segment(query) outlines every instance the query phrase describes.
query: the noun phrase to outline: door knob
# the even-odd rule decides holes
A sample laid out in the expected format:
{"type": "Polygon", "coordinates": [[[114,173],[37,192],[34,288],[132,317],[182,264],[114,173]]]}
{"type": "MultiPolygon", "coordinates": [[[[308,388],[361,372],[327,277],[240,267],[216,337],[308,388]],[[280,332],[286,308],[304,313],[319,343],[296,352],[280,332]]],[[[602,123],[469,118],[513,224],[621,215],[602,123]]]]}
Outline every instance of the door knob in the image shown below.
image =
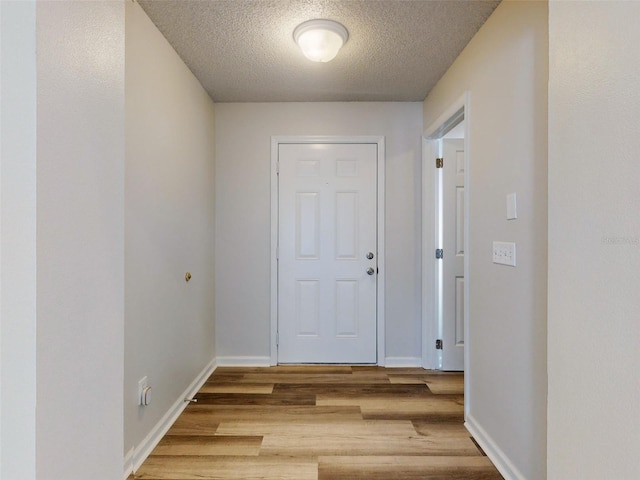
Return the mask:
{"type": "Polygon", "coordinates": [[[369,267],[366,272],[369,275],[373,275],[375,272],[375,270],[371,267],[369,267]]]}
{"type": "Polygon", "coordinates": [[[366,254],[366,258],[370,260],[374,258],[374,253],[372,252],[370,252],[366,254]]]}

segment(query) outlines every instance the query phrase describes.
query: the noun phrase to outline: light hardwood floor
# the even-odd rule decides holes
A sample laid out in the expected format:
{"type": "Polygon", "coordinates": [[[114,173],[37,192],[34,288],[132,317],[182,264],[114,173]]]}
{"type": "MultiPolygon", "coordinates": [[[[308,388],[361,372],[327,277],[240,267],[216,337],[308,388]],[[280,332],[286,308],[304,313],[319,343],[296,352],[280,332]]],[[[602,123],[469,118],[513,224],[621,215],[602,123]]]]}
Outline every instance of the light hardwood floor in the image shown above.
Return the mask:
{"type": "Polygon", "coordinates": [[[452,479],[483,480],[503,478],[471,438],[463,425],[463,374],[428,371],[413,368],[399,369],[359,366],[280,366],[269,368],[218,368],[197,395],[198,403],[189,405],[150,456],[131,479],[158,480],[249,479],[312,480],[452,479]]]}

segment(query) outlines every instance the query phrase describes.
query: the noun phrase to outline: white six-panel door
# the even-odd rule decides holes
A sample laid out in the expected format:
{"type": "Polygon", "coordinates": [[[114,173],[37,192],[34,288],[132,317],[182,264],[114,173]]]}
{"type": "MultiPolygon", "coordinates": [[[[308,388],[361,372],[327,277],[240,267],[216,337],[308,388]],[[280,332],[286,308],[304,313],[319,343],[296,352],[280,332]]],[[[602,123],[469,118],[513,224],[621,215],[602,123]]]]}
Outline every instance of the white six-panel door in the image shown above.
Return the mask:
{"type": "Polygon", "coordinates": [[[376,363],[377,207],[377,144],[326,144],[279,144],[278,152],[278,363],[376,363]]]}
{"type": "Polygon", "coordinates": [[[458,139],[443,139],[443,156],[444,160],[443,171],[443,247],[444,251],[443,266],[443,325],[442,332],[443,336],[442,365],[443,370],[455,370],[460,371],[464,369],[464,222],[465,215],[464,208],[464,185],[465,163],[464,140],[458,139]]]}

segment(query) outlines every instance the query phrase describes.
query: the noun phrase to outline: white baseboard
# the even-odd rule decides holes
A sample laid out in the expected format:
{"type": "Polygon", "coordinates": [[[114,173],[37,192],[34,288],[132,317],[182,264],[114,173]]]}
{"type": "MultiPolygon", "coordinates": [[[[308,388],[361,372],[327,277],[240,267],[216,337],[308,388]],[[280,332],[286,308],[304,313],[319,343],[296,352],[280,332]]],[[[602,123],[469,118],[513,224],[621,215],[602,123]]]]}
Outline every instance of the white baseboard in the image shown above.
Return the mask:
{"type": "Polygon", "coordinates": [[[510,460],[504,452],[478,423],[471,414],[467,414],[465,426],[470,433],[502,475],[507,480],[526,480],[526,478],[510,460]]]}
{"type": "Polygon", "coordinates": [[[419,357],[386,357],[384,366],[389,368],[412,367],[422,367],[422,359],[419,357]]]}
{"type": "Polygon", "coordinates": [[[133,471],[133,464],[134,448],[132,448],[125,454],[124,461],[124,474],[123,476],[124,480],[127,480],[129,476],[133,471]]]}
{"type": "Polygon", "coordinates": [[[214,358],[200,373],[181,395],[140,444],[129,451],[124,458],[124,480],[138,469],[157,445],[188,404],[184,399],[193,397],[198,391],[217,367],[216,359],[214,358]]]}
{"type": "MultiPolygon", "coordinates": [[[[267,356],[261,357],[239,356],[230,356],[228,357],[217,357],[217,365],[220,366],[247,367],[267,367],[271,366],[271,358],[267,356]]],[[[397,367],[422,367],[422,361],[420,357],[386,357],[385,360],[384,366],[392,368],[397,367]]]]}
{"type": "Polygon", "coordinates": [[[271,360],[269,356],[258,357],[240,356],[231,356],[227,357],[217,357],[217,366],[258,367],[267,367],[271,365],[271,360]]]}

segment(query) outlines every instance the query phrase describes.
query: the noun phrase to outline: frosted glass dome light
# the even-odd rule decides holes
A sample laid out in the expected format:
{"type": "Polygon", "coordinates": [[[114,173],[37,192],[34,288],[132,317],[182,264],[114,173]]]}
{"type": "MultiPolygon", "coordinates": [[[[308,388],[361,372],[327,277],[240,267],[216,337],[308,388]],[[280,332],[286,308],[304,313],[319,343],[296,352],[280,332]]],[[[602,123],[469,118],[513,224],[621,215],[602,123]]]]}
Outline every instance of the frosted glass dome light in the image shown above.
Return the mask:
{"type": "Polygon", "coordinates": [[[294,39],[301,49],[304,55],[309,59],[316,62],[327,62],[334,59],[340,49],[346,42],[348,38],[348,32],[344,26],[339,23],[331,20],[316,19],[307,21],[297,26],[293,33],[294,39]]]}

